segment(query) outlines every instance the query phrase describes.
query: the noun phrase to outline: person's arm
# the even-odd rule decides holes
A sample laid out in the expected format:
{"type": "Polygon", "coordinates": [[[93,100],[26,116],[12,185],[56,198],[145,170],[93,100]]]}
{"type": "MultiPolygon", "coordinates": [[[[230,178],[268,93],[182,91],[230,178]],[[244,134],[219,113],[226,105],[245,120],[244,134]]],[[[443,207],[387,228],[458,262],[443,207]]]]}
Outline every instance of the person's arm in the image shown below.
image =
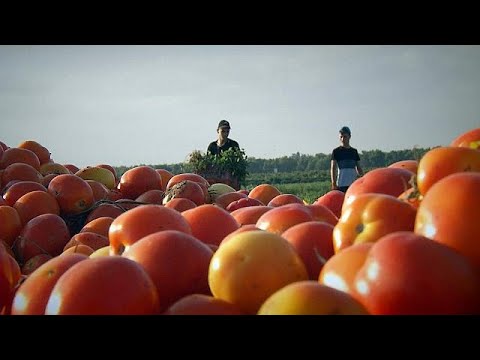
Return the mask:
{"type": "Polygon", "coordinates": [[[332,159],[331,162],[330,172],[331,178],[331,189],[333,190],[337,189],[336,181],[337,181],[337,161],[332,159]]]}
{"type": "Polygon", "coordinates": [[[364,172],[361,166],[360,167],[360,163],[358,160],[356,163],[356,171],[358,176],[361,177],[364,175],[364,172]]]}

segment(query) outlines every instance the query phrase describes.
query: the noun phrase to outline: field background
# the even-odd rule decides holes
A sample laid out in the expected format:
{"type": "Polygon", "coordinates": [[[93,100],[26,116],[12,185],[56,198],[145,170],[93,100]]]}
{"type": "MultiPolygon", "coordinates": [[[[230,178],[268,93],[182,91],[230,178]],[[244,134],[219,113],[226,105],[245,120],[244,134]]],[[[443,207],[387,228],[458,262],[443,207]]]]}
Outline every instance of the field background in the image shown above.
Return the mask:
{"type": "MultiPolygon", "coordinates": [[[[306,155],[297,153],[292,155],[273,159],[248,158],[248,174],[241,188],[250,190],[259,184],[266,183],[274,185],[283,193],[288,193],[296,195],[310,203],[330,190],[330,154],[306,155]]],[[[360,151],[361,165],[365,173],[373,169],[386,166],[402,160],[419,160],[430,148],[415,148],[411,149],[397,150],[386,152],[379,150],[360,151]]],[[[180,163],[176,164],[140,164],[129,166],[121,166],[115,168],[119,177],[129,169],[141,165],[148,165],[154,168],[163,168],[175,174],[193,172],[187,163],[180,163]]]]}

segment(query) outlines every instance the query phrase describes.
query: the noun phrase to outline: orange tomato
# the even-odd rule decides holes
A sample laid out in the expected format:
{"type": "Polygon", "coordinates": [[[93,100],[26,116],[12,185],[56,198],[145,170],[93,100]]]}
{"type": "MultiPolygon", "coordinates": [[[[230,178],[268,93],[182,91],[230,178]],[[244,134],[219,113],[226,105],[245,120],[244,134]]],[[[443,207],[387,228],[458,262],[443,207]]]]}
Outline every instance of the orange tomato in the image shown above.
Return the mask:
{"type": "Polygon", "coordinates": [[[0,312],[3,311],[4,307],[10,305],[11,296],[21,277],[21,271],[20,267],[16,261],[7,251],[2,243],[0,243],[0,312]]]}
{"type": "Polygon", "coordinates": [[[480,206],[480,173],[461,172],[449,175],[436,182],[424,196],[418,208],[415,223],[414,232],[453,248],[471,260],[480,267],[480,206]]]}
{"type": "Polygon", "coordinates": [[[356,196],[350,204],[342,210],[342,215],[334,229],[333,236],[335,254],[351,245],[366,242],[375,242],[381,237],[391,232],[403,230],[413,230],[415,222],[416,210],[413,206],[390,195],[374,193],[367,193],[356,196]]]}
{"type": "Polygon", "coordinates": [[[243,315],[244,313],[235,305],[209,295],[201,294],[191,294],[181,298],[171,305],[164,313],[164,315],[243,315]]]}
{"type": "Polygon", "coordinates": [[[438,147],[427,152],[420,160],[416,180],[419,192],[424,196],[436,182],[448,175],[459,172],[480,172],[480,151],[465,147],[438,147]]]}
{"type": "Polygon", "coordinates": [[[350,295],[355,296],[354,286],[356,274],[365,261],[367,255],[374,243],[368,242],[353,245],[332,256],[324,265],[321,270],[318,278],[318,282],[325,285],[350,294],[350,295]]]}
{"type": "Polygon", "coordinates": [[[480,128],[476,128],[467,131],[459,135],[459,136],[452,140],[452,141],[449,146],[464,147],[475,149],[479,149],[480,147],[480,128]]]}
{"type": "Polygon", "coordinates": [[[418,173],[417,172],[418,166],[418,161],[416,160],[401,160],[388,165],[389,168],[402,168],[410,171],[414,174],[418,173]]]}
{"type": "Polygon", "coordinates": [[[248,197],[259,200],[260,201],[265,205],[266,205],[275,197],[281,194],[280,190],[274,186],[270,184],[260,184],[255,187],[251,190],[249,192],[248,197]]]}
{"type": "Polygon", "coordinates": [[[258,311],[258,315],[369,315],[364,306],[347,293],[338,290],[321,284],[315,281],[299,281],[287,285],[281,288],[267,298],[258,311]]]}
{"type": "Polygon", "coordinates": [[[48,192],[40,190],[36,190],[27,193],[22,196],[17,200],[13,206],[16,209],[21,220],[24,225],[28,223],[32,219],[40,215],[45,214],[51,214],[60,215],[60,207],[58,203],[54,197],[48,192]]]}
{"type": "Polygon", "coordinates": [[[210,262],[208,277],[209,286],[214,297],[235,304],[244,312],[248,314],[255,314],[266,299],[277,290],[290,283],[308,279],[308,273],[302,260],[288,241],[279,235],[264,231],[246,231],[237,234],[221,245],[214,254],[210,262]]]}

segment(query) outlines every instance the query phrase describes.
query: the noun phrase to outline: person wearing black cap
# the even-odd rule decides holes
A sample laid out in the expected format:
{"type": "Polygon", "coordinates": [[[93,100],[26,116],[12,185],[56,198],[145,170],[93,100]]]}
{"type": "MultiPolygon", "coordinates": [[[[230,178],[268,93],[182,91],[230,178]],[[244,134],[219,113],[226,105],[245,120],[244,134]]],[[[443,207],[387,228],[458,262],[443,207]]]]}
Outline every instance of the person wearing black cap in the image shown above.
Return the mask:
{"type": "Polygon", "coordinates": [[[360,165],[360,158],[357,149],[350,146],[351,131],[346,125],[339,130],[341,146],[334,149],[331,155],[331,170],[330,168],[332,190],[337,189],[343,192],[346,192],[348,188],[357,178],[357,176],[363,176],[364,172],[360,165]]]}
{"type": "Polygon", "coordinates": [[[233,147],[234,148],[240,149],[238,142],[229,138],[228,136],[230,131],[230,123],[226,120],[221,120],[218,125],[217,129],[218,139],[212,142],[208,145],[207,152],[214,155],[219,155],[220,153],[233,147]]]}

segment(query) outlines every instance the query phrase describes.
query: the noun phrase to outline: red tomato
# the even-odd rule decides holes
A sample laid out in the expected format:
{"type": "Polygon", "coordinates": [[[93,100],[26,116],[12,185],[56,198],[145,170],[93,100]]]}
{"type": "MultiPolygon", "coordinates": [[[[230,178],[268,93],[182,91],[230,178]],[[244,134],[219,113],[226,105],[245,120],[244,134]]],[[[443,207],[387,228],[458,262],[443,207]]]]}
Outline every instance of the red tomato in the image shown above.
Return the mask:
{"type": "Polygon", "coordinates": [[[20,267],[16,261],[7,251],[2,243],[0,243],[0,312],[6,306],[10,303],[12,292],[13,292],[21,277],[21,271],[20,267]]]}
{"type": "Polygon", "coordinates": [[[289,204],[278,207],[276,207],[266,212],[258,218],[256,225],[259,229],[274,233],[281,235],[287,229],[297,224],[314,220],[311,212],[305,205],[297,204],[289,204]]]}
{"type": "Polygon", "coordinates": [[[127,248],[141,238],[152,233],[163,230],[178,230],[190,234],[192,233],[190,226],[183,216],[178,211],[159,205],[150,204],[148,205],[143,205],[127,211],[116,217],[109,227],[109,236],[111,255],[119,255],[127,248]]]}
{"type": "Polygon", "coordinates": [[[231,213],[232,212],[239,209],[244,207],[257,206],[264,206],[260,201],[255,199],[246,197],[247,198],[242,198],[238,200],[231,202],[226,208],[227,211],[231,213]]]}
{"type": "Polygon", "coordinates": [[[139,263],[121,256],[106,256],[102,257],[89,258],[72,266],[58,279],[53,288],[45,309],[45,315],[150,315],[159,313],[159,302],[157,290],[151,278],[139,263]]]}
{"type": "Polygon", "coordinates": [[[397,197],[406,190],[412,186],[411,179],[413,175],[412,172],[403,168],[397,168],[385,167],[375,169],[368,172],[362,177],[357,179],[348,189],[346,192],[342,210],[357,196],[364,193],[377,193],[390,195],[397,197]]]}
{"type": "Polygon", "coordinates": [[[219,245],[222,240],[229,234],[238,229],[239,225],[233,216],[223,208],[212,204],[205,204],[182,212],[181,214],[190,226],[192,231],[192,235],[206,244],[210,244],[219,245]]]}
{"type": "Polygon", "coordinates": [[[466,258],[449,247],[409,231],[388,234],[380,239],[373,245],[366,258],[365,262],[358,272],[355,279],[355,288],[356,296],[371,314],[393,315],[408,314],[476,314],[480,311],[479,302],[479,280],[477,271],[466,258]]]}
{"type": "Polygon", "coordinates": [[[334,226],[325,222],[317,221],[311,221],[298,224],[291,227],[281,234],[295,249],[302,259],[307,269],[310,280],[317,280],[321,269],[327,260],[334,255],[333,242],[333,232],[334,226]]]}
{"type": "Polygon", "coordinates": [[[345,193],[339,190],[330,190],[330,191],[318,198],[313,204],[314,205],[319,204],[323,205],[327,207],[339,218],[341,215],[341,211],[343,203],[345,197],[345,193]]]}
{"type": "Polygon", "coordinates": [[[208,283],[208,270],[213,251],[206,245],[193,236],[179,231],[171,230],[165,230],[143,237],[121,255],[137,262],[146,270],[158,290],[160,308],[162,312],[169,306],[184,296],[196,293],[210,294],[208,283]]]}
{"type": "Polygon", "coordinates": [[[12,308],[12,315],[43,315],[45,312],[45,308],[53,288],[58,279],[72,266],[82,260],[88,259],[87,255],[78,254],[67,254],[53,258],[43,264],[27,277],[25,281],[21,284],[14,297],[12,308]]]}

